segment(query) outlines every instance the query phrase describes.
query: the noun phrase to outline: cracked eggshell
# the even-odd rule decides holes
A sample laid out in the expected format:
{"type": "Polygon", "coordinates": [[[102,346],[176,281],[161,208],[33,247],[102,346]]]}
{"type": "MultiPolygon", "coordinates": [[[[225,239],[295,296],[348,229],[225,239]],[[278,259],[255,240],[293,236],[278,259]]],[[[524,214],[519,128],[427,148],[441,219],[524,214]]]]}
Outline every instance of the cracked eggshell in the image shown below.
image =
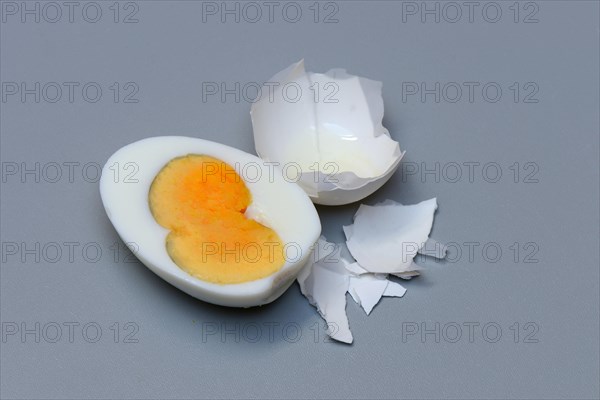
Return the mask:
{"type": "Polygon", "coordinates": [[[286,181],[281,173],[270,174],[271,167],[255,156],[234,148],[210,141],[188,137],[165,136],[146,139],[125,146],[112,155],[104,166],[100,183],[100,192],[107,215],[124,242],[134,247],[134,254],[151,270],[167,282],[192,296],[204,301],[220,305],[236,307],[248,307],[265,304],[274,301],[292,284],[297,276],[310,259],[313,244],[317,241],[321,230],[320,220],[313,204],[299,186],[286,181]],[[158,224],[151,213],[148,201],[149,187],[158,173],[171,159],[188,154],[205,154],[219,159],[233,166],[250,164],[261,169],[260,179],[249,181],[241,174],[252,195],[252,202],[246,212],[246,216],[268,226],[277,232],[284,244],[292,243],[300,249],[300,256],[286,262],[280,270],[265,278],[237,284],[216,284],[203,281],[186,273],[173,262],[166,250],[166,238],[169,231],[158,224]],[[137,172],[129,179],[116,179],[111,169],[116,165],[122,168],[134,167],[137,172]]]}
{"type": "Polygon", "coordinates": [[[376,191],[392,176],[404,154],[396,141],[392,140],[387,129],[382,124],[384,109],[380,82],[348,74],[342,69],[333,69],[323,74],[305,72],[303,60],[274,75],[261,90],[261,95],[251,108],[251,113],[256,151],[259,156],[266,161],[281,164],[289,179],[299,179],[298,183],[306,192],[314,203],[326,205],[338,205],[351,203],[362,199],[376,191]]]}

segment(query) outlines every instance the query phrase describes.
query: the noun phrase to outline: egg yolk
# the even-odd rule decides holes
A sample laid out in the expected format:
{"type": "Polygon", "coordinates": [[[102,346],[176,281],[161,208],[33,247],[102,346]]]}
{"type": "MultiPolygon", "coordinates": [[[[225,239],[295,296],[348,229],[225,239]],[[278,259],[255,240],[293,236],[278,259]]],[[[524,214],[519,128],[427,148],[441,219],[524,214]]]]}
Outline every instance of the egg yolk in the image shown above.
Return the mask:
{"type": "Polygon", "coordinates": [[[170,230],[166,240],[166,249],[173,261],[186,272],[204,281],[222,284],[242,283],[266,277],[279,270],[284,265],[283,244],[275,231],[245,216],[245,211],[252,200],[251,194],[239,174],[228,164],[218,159],[204,155],[191,154],[171,160],[166,164],[154,179],[149,192],[149,203],[152,214],[160,225],[170,230]]]}

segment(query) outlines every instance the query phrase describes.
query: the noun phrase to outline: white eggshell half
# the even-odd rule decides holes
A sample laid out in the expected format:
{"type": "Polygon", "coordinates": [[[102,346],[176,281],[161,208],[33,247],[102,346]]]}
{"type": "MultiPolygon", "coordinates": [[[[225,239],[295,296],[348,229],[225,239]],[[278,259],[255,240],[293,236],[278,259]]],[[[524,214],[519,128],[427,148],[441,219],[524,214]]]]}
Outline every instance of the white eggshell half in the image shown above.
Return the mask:
{"type": "Polygon", "coordinates": [[[363,199],[381,187],[393,174],[404,154],[396,141],[392,140],[388,131],[382,124],[384,109],[380,82],[348,74],[342,69],[332,69],[324,74],[305,72],[303,60],[274,75],[262,89],[260,98],[252,106],[251,111],[256,151],[262,159],[285,166],[289,165],[300,166],[301,176],[298,182],[315,203],[327,205],[347,204],[363,199]]]}
{"type": "Polygon", "coordinates": [[[260,158],[237,149],[210,141],[188,137],[166,136],[145,139],[125,146],[112,155],[104,166],[100,183],[100,192],[107,215],[124,242],[134,244],[136,256],[152,271],[169,283],[192,296],[201,300],[219,305],[237,307],[249,307],[265,304],[274,301],[290,286],[309,259],[314,244],[320,235],[321,227],[318,215],[311,201],[299,186],[284,179],[281,170],[265,164],[260,158]],[[189,154],[204,154],[220,159],[234,167],[240,173],[252,195],[252,204],[247,208],[246,216],[268,226],[277,232],[288,251],[286,262],[279,271],[265,278],[240,284],[215,284],[195,278],[178,267],[172,260],[166,250],[165,242],[169,231],[158,224],[151,214],[148,201],[149,189],[156,175],[171,159],[189,154]],[[115,167],[122,172],[118,177],[114,174],[115,167]],[[123,170],[134,171],[128,177],[123,170]]]}

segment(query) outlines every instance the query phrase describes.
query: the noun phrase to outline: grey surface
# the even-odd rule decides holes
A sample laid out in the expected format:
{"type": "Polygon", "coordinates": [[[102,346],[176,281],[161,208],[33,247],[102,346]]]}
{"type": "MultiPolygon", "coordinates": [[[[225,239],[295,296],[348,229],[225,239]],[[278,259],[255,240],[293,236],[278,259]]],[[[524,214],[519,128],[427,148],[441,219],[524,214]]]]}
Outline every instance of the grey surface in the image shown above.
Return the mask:
{"type": "MultiPolygon", "coordinates": [[[[80,242],[71,261],[66,251],[52,264],[53,253],[41,254],[40,262],[25,253],[25,261],[4,248],[1,272],[1,318],[5,332],[24,322],[29,330],[40,324],[39,344],[34,334],[6,336],[1,345],[1,398],[473,398],[598,398],[599,352],[599,79],[599,6],[595,1],[538,1],[537,24],[520,21],[534,8],[523,9],[516,24],[510,2],[497,2],[503,13],[500,21],[492,24],[481,17],[482,2],[470,23],[465,15],[457,23],[421,21],[418,16],[402,15],[402,2],[338,2],[337,23],[314,23],[310,3],[302,3],[303,15],[299,23],[287,23],[276,10],[273,21],[222,23],[212,15],[203,23],[201,2],[138,1],[138,24],[113,23],[110,2],[99,2],[104,14],[97,24],[85,22],[77,8],[74,23],[22,22],[10,14],[1,25],[1,82],[98,82],[104,90],[102,99],[92,105],[77,93],[74,102],[20,101],[16,95],[1,103],[1,162],[47,166],[39,184],[30,176],[9,175],[1,188],[1,242],[29,246],[80,242]],[[202,99],[202,82],[261,82],[302,57],[313,72],[337,67],[384,82],[385,124],[407,152],[404,165],[433,168],[438,161],[447,173],[440,177],[397,173],[386,186],[365,201],[368,205],[387,198],[410,203],[436,196],[440,204],[432,236],[442,242],[457,242],[463,254],[453,262],[420,261],[429,268],[423,276],[406,284],[408,291],[404,299],[384,299],[368,318],[351,300],[347,309],[356,342],[351,346],[326,342],[319,316],[294,285],[280,300],[261,309],[231,310],[202,303],[169,286],[137,262],[114,261],[111,243],[120,243],[102,208],[97,183],[86,182],[81,173],[83,163],[102,163],[119,147],[144,137],[169,134],[198,136],[253,152],[248,101],[202,99]],[[477,92],[473,102],[402,98],[402,82],[497,82],[503,90],[502,100],[491,104],[477,92]],[[137,104],[114,102],[109,87],[114,82],[138,84],[137,104]],[[510,84],[533,82],[539,87],[535,103],[513,102],[510,84]],[[66,175],[50,184],[52,163],[79,162],[72,183],[66,175]],[[466,174],[453,184],[449,165],[480,162],[472,183],[466,174]],[[481,176],[481,165],[496,161],[504,173],[497,183],[489,183],[481,176]],[[99,262],[86,261],[80,250],[85,243],[96,243],[103,251],[99,262]],[[439,343],[433,334],[402,337],[408,328],[440,325],[439,343]],[[480,327],[491,322],[502,328],[502,337],[494,344],[492,328],[484,338],[480,327]],[[535,163],[537,182],[524,183],[527,162],[535,163]],[[93,344],[93,328],[82,334],[86,322],[100,325],[103,335],[93,344]],[[480,323],[471,342],[465,323],[480,323]],[[463,327],[463,336],[453,344],[455,323],[463,327]],[[124,336],[136,326],[135,343],[126,343],[124,336]],[[53,344],[55,323],[61,325],[63,336],[53,344]],[[480,242],[471,260],[466,242],[480,242]],[[519,184],[509,166],[520,162],[519,184]],[[72,344],[65,323],[76,322],[72,344]],[[239,340],[223,331],[222,322],[239,334],[239,340]],[[498,262],[491,260],[496,244],[503,250],[498,262]],[[520,323],[517,343],[510,327],[520,323]],[[114,341],[114,322],[119,322],[120,336],[114,341]],[[251,344],[257,325],[263,336],[251,344]],[[521,250],[516,260],[512,246],[516,241],[521,250]],[[528,264],[524,257],[537,247],[537,251],[528,264]],[[272,340],[268,336],[270,323],[276,324],[272,340]],[[295,342],[293,329],[300,329],[301,337],[295,342]]],[[[331,241],[343,241],[341,225],[349,223],[358,205],[319,208],[325,234],[331,241]]]]}

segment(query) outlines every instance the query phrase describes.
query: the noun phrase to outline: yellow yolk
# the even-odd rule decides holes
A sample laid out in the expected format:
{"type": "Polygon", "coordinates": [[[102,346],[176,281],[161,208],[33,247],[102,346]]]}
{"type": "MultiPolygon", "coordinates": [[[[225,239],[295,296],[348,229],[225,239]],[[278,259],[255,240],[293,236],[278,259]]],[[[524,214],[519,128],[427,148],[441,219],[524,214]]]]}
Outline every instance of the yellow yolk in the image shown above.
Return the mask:
{"type": "Polygon", "coordinates": [[[171,231],[167,237],[166,244],[167,252],[175,263],[186,272],[202,280],[214,283],[225,284],[241,283],[266,277],[279,270],[284,265],[283,246],[281,240],[275,231],[255,221],[245,217],[244,212],[252,200],[251,194],[242,179],[232,167],[224,162],[210,156],[190,154],[186,156],[173,159],[158,173],[151,186],[149,193],[149,205],[154,217],[159,224],[171,231]]]}

